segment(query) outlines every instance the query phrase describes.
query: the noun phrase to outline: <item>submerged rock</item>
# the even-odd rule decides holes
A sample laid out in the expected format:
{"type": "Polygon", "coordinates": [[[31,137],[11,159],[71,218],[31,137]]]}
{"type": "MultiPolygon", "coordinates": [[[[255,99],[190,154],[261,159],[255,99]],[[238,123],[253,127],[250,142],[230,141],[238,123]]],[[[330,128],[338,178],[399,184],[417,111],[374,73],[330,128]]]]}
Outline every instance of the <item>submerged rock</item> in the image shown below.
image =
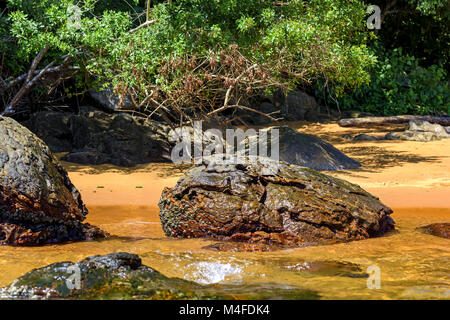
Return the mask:
{"type": "Polygon", "coordinates": [[[0,290],[0,298],[5,299],[156,299],[172,300],[177,299],[305,299],[317,299],[318,295],[312,291],[296,287],[290,287],[278,285],[267,285],[263,290],[256,286],[244,286],[222,285],[207,286],[176,278],[169,278],[157,271],[143,264],[139,256],[122,252],[99,256],[92,256],[75,263],[69,262],[61,262],[52,264],[45,267],[33,270],[16,280],[10,285],[0,290]]]}
{"type": "Polygon", "coordinates": [[[101,238],[109,235],[96,227],[82,223],[88,212],[83,203],[80,194],[71,182],[66,172],[43,142],[27,129],[11,118],[0,117],[0,244],[31,245],[101,238]]]}
{"type": "Polygon", "coordinates": [[[418,229],[428,234],[429,234],[440,237],[450,239],[450,223],[436,223],[421,227],[418,229]]]}
{"type": "Polygon", "coordinates": [[[283,247],[274,245],[269,245],[262,243],[233,242],[222,242],[216,243],[203,247],[203,249],[214,251],[225,252],[270,252],[284,249],[283,247]]]}
{"type": "Polygon", "coordinates": [[[347,262],[331,261],[296,261],[286,260],[279,262],[282,268],[288,271],[293,272],[300,274],[310,275],[317,276],[338,276],[356,278],[364,278],[368,277],[368,274],[364,272],[359,265],[347,262]]]}
{"type": "Polygon", "coordinates": [[[159,201],[160,217],[165,235],[173,237],[195,238],[200,237],[284,246],[289,247],[339,242],[363,239],[380,235],[394,228],[394,223],[390,216],[392,210],[358,186],[343,180],[325,175],[307,168],[280,162],[277,173],[260,164],[250,163],[234,165],[209,165],[205,163],[192,168],[180,179],[174,188],[165,188],[159,201]]]}

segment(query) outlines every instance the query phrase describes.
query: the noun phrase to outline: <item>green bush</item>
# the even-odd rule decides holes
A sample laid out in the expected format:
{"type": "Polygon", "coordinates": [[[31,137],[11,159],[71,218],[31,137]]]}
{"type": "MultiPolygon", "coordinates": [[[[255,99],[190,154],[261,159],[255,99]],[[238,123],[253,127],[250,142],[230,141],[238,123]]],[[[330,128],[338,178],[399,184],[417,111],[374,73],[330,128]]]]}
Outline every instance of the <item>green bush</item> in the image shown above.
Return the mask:
{"type": "Polygon", "coordinates": [[[430,114],[441,115],[450,113],[450,88],[446,72],[442,67],[435,65],[424,67],[420,66],[420,60],[416,58],[402,53],[400,48],[387,53],[380,54],[379,62],[372,68],[370,84],[364,85],[357,89],[338,99],[340,107],[343,109],[359,110],[376,114],[387,115],[410,114],[430,114]]]}
{"type": "Polygon", "coordinates": [[[153,110],[163,107],[173,110],[196,105],[197,110],[204,108],[211,110],[221,106],[229,89],[230,104],[246,104],[251,97],[276,88],[290,88],[308,83],[319,76],[340,83],[348,87],[356,87],[369,80],[367,69],[375,60],[366,47],[365,7],[362,1],[326,0],[299,0],[285,1],[251,0],[181,0],[169,2],[154,2],[149,19],[155,19],[155,23],[132,33],[127,32],[143,22],[145,2],[132,1],[133,10],[111,10],[113,1],[77,1],[82,11],[81,29],[69,28],[67,24],[70,14],[67,9],[76,2],[69,0],[50,0],[32,1],[8,0],[8,18],[7,27],[14,49],[8,53],[9,78],[26,71],[35,55],[47,45],[51,48],[42,63],[48,63],[65,54],[83,53],[75,63],[101,84],[111,83],[119,94],[132,93],[137,105],[153,110]],[[108,9],[99,14],[99,4],[108,9]]]}

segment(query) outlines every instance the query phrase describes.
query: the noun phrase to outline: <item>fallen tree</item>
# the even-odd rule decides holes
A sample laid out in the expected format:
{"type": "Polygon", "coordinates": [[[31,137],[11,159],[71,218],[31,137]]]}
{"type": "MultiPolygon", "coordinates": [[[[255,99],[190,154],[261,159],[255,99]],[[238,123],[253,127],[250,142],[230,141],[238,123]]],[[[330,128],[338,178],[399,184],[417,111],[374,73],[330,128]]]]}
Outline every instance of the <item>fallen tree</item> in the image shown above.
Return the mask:
{"type": "Polygon", "coordinates": [[[376,117],[350,118],[342,119],[337,123],[343,127],[357,127],[374,126],[392,124],[398,124],[407,123],[410,121],[415,121],[419,120],[426,121],[433,123],[439,124],[443,126],[450,126],[450,117],[425,116],[403,115],[398,116],[376,117]]]}

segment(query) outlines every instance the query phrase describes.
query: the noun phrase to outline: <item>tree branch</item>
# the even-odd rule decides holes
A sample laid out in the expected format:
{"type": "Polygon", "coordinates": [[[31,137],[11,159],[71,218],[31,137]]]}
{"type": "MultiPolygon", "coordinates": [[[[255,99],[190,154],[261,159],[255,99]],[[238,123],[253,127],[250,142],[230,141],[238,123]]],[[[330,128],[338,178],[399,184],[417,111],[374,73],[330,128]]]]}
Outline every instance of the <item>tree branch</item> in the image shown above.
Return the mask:
{"type": "Polygon", "coordinates": [[[142,28],[146,27],[155,23],[157,21],[155,20],[151,20],[147,21],[135,28],[128,31],[129,34],[133,33],[137,31],[142,28]]]}

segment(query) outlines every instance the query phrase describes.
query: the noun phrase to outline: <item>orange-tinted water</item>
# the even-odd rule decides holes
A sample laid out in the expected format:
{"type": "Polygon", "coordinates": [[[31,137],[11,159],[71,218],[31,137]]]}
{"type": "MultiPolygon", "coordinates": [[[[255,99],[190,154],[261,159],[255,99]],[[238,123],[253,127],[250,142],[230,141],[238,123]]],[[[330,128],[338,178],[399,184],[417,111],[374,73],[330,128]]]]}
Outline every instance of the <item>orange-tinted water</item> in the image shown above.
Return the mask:
{"type": "Polygon", "coordinates": [[[150,164],[128,169],[105,165],[99,166],[85,166],[63,163],[73,183],[80,191],[89,209],[88,221],[117,236],[109,240],[25,248],[2,246],[0,250],[0,286],[6,285],[31,269],[41,267],[57,261],[77,261],[91,255],[123,251],[139,254],[145,264],[154,268],[168,276],[174,276],[204,283],[235,282],[243,286],[252,283],[281,283],[303,287],[317,291],[325,299],[414,299],[419,298],[450,299],[450,240],[420,233],[415,228],[437,222],[450,222],[450,139],[424,143],[409,141],[383,141],[352,143],[343,138],[344,134],[368,133],[377,135],[386,133],[383,128],[342,128],[335,124],[321,124],[300,123],[292,125],[300,131],[318,135],[362,163],[362,169],[328,173],[357,184],[380,198],[382,202],[394,209],[393,217],[397,224],[397,232],[384,237],[336,245],[303,248],[265,253],[219,253],[201,248],[215,242],[198,239],[169,239],[164,237],[158,215],[157,203],[163,187],[172,187],[180,177],[184,169],[170,164],[150,164]],[[367,278],[343,276],[324,272],[296,272],[285,267],[300,265],[304,262],[333,261],[358,264],[364,272],[368,266],[377,265],[381,272],[381,289],[367,289],[367,278]]]}
{"type": "Polygon", "coordinates": [[[117,205],[115,206],[91,206],[88,221],[117,236],[108,240],[24,248],[3,246],[0,251],[0,286],[7,285],[18,277],[34,268],[38,268],[57,261],[76,261],[90,255],[124,251],[139,254],[143,259],[144,264],[148,265],[169,276],[174,276],[204,283],[225,282],[235,282],[245,285],[251,283],[285,283],[318,291],[323,299],[398,299],[431,298],[450,299],[450,240],[416,232],[416,227],[436,222],[449,221],[450,209],[413,209],[403,208],[395,210],[394,218],[397,223],[398,232],[384,237],[336,245],[302,248],[266,253],[219,253],[201,248],[214,242],[198,239],[169,239],[164,237],[158,215],[158,208],[154,206],[133,206],[117,205]],[[359,265],[364,272],[369,265],[377,265],[381,271],[381,289],[367,289],[367,278],[304,272],[294,272],[283,267],[282,262],[292,265],[303,262],[326,261],[349,262],[359,265]]]}

